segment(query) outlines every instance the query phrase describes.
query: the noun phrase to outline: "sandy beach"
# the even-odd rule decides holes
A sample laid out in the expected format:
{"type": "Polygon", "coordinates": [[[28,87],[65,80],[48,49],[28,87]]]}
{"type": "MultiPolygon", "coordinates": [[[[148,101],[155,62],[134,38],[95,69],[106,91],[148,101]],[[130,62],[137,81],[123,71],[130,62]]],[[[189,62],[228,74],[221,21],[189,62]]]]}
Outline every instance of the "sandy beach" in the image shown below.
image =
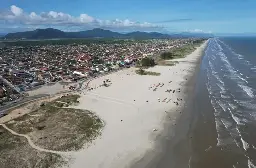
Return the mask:
{"type": "Polygon", "coordinates": [[[73,158],[70,164],[70,168],[80,168],[84,167],[97,168],[114,168],[129,167],[133,163],[143,158],[147,152],[160,150],[156,146],[156,140],[163,132],[164,126],[166,122],[171,123],[175,128],[176,121],[179,117],[185,103],[186,93],[186,84],[188,80],[193,74],[199,59],[201,58],[202,52],[208,43],[206,42],[192,53],[184,58],[173,60],[180,62],[174,66],[156,66],[147,70],[161,73],[161,76],[140,76],[135,73],[135,68],[131,68],[92,80],[89,85],[92,90],[85,90],[81,93],[80,104],[73,108],[86,109],[94,112],[104,121],[105,125],[100,136],[93,142],[71,156],[73,158]],[[110,81],[108,87],[101,86],[106,79],[110,81]]]}

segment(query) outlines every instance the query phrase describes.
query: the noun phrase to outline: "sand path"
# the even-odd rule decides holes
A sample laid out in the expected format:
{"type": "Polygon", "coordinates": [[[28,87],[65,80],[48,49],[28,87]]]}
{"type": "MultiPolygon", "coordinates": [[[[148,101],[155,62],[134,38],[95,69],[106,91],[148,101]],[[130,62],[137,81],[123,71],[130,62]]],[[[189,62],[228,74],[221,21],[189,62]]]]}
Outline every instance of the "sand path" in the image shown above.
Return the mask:
{"type": "Polygon", "coordinates": [[[53,154],[57,154],[64,155],[71,154],[71,152],[67,152],[57,151],[45,149],[38,146],[34,144],[34,143],[29,136],[24,134],[20,134],[7,127],[5,124],[0,124],[0,125],[12,134],[16,136],[18,136],[26,138],[29,144],[32,148],[41,152],[51,153],[53,154]]]}

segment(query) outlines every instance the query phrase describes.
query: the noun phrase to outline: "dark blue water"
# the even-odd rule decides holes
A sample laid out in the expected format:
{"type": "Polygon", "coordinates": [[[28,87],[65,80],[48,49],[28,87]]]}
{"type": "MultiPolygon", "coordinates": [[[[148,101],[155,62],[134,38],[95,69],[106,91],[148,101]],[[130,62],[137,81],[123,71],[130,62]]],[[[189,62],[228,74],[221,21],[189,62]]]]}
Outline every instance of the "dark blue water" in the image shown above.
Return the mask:
{"type": "Polygon", "coordinates": [[[234,153],[244,158],[243,159],[232,162],[232,167],[243,167],[254,168],[256,164],[256,96],[255,98],[256,90],[256,38],[243,38],[218,38],[210,39],[208,46],[205,51],[205,55],[202,64],[206,73],[207,79],[205,84],[209,94],[209,98],[213,109],[215,125],[216,125],[217,142],[216,146],[223,150],[228,150],[224,147],[232,147],[228,149],[230,153],[234,153]],[[245,159],[247,163],[245,164],[245,159]]]}

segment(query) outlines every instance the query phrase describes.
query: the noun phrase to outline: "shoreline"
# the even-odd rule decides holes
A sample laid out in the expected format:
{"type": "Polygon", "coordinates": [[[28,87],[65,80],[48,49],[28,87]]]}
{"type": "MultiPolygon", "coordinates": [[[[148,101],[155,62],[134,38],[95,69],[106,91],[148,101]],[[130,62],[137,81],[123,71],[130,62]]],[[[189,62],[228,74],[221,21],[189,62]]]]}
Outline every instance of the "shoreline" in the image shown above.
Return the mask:
{"type": "Polygon", "coordinates": [[[163,148],[159,140],[175,135],[175,128],[177,123],[180,123],[181,115],[183,116],[184,98],[188,99],[186,95],[188,90],[194,90],[189,86],[197,71],[202,57],[202,52],[208,43],[206,42],[185,58],[173,60],[174,61],[179,61],[180,63],[174,66],[158,66],[148,69],[149,71],[160,72],[161,76],[140,76],[135,73],[133,68],[111,74],[92,80],[90,86],[94,90],[83,93],[80,100],[81,104],[73,108],[87,109],[93,111],[105,122],[105,126],[102,131],[102,135],[95,140],[92,144],[87,144],[85,148],[77,152],[72,156],[73,160],[70,166],[72,168],[79,168],[86,164],[89,167],[109,167],[113,168],[128,167],[136,167],[139,162],[140,167],[146,167],[149,161],[155,160],[155,153],[160,154],[163,148]],[[110,79],[112,83],[109,87],[104,88],[99,85],[106,79],[110,79]],[[163,83],[163,88],[158,87],[156,92],[149,89],[158,82],[163,83]],[[165,90],[171,88],[177,90],[168,94],[165,90]],[[171,98],[169,103],[165,102],[168,96],[171,98]],[[167,127],[171,127],[172,131],[165,131],[167,127]],[[181,99],[177,104],[174,102],[181,99]],[[178,88],[182,89],[179,92],[178,88]],[[162,100],[158,102],[157,99],[162,100]],[[167,82],[171,80],[173,82],[167,82]]]}
{"type": "MultiPolygon", "coordinates": [[[[173,147],[182,140],[181,132],[186,133],[184,124],[188,120],[186,115],[191,113],[184,112],[192,94],[195,80],[202,57],[204,49],[207,45],[207,41],[198,47],[190,54],[183,58],[171,60],[179,63],[173,66],[157,66],[147,69],[160,74],[159,76],[139,75],[135,72],[136,68],[133,67],[95,78],[83,83],[79,86],[80,102],[77,106],[70,106],[73,108],[92,111],[96,115],[103,120],[105,126],[102,130],[101,135],[91,142],[84,144],[83,148],[77,151],[70,152],[69,158],[70,162],[62,167],[78,168],[86,166],[94,168],[99,167],[109,168],[132,167],[147,167],[148,163],[158,163],[161,155],[166,151],[165,145],[170,141],[173,143],[173,147]],[[176,136],[176,132],[179,132],[178,136],[176,136]]],[[[15,118],[15,115],[23,115],[24,112],[17,110],[2,119],[8,119],[7,117],[15,118]]],[[[175,159],[174,154],[171,158],[175,159]]]]}
{"type": "Polygon", "coordinates": [[[196,85],[199,75],[200,68],[204,54],[204,51],[207,46],[208,42],[206,40],[205,45],[202,49],[201,57],[197,60],[194,72],[190,74],[187,74],[186,78],[188,78],[184,86],[187,94],[184,98],[185,102],[184,106],[175,110],[177,110],[182,114],[178,118],[175,123],[171,123],[167,120],[164,126],[164,130],[161,135],[156,141],[156,148],[158,148],[157,153],[156,150],[148,153],[141,159],[133,164],[132,164],[131,168],[142,168],[140,167],[149,168],[154,168],[158,167],[165,168],[175,168],[177,167],[182,168],[189,167],[190,157],[192,151],[191,146],[191,131],[193,124],[193,120],[195,123],[195,116],[191,112],[191,107],[194,106],[194,102],[196,85]]]}

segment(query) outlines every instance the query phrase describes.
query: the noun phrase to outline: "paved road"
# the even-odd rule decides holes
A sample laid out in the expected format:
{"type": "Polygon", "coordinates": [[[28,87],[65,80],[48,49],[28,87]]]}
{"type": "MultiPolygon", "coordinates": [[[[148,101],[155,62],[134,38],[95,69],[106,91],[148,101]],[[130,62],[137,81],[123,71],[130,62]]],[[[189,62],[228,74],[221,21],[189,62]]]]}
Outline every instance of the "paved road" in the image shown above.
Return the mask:
{"type": "Polygon", "coordinates": [[[27,97],[23,99],[17,101],[17,100],[6,105],[0,107],[0,117],[9,110],[17,107],[26,103],[37,100],[38,99],[40,99],[51,95],[45,94],[39,94],[41,95],[30,96],[32,97],[27,97]]]}
{"type": "Polygon", "coordinates": [[[109,74],[114,73],[121,70],[125,69],[126,68],[121,68],[119,69],[110,71],[110,72],[102,74],[99,74],[94,77],[88,78],[85,80],[83,80],[78,82],[79,86],[76,90],[72,91],[73,90],[69,91],[61,92],[54,95],[45,94],[41,94],[27,97],[23,99],[14,101],[7,104],[3,106],[0,106],[0,117],[4,116],[2,115],[4,114],[10,110],[22,105],[26,103],[28,103],[45,97],[50,96],[54,96],[59,94],[68,93],[76,91],[80,91],[87,88],[90,81],[96,78],[98,78],[109,74]],[[83,87],[84,82],[87,82],[87,84],[83,87]]]}

